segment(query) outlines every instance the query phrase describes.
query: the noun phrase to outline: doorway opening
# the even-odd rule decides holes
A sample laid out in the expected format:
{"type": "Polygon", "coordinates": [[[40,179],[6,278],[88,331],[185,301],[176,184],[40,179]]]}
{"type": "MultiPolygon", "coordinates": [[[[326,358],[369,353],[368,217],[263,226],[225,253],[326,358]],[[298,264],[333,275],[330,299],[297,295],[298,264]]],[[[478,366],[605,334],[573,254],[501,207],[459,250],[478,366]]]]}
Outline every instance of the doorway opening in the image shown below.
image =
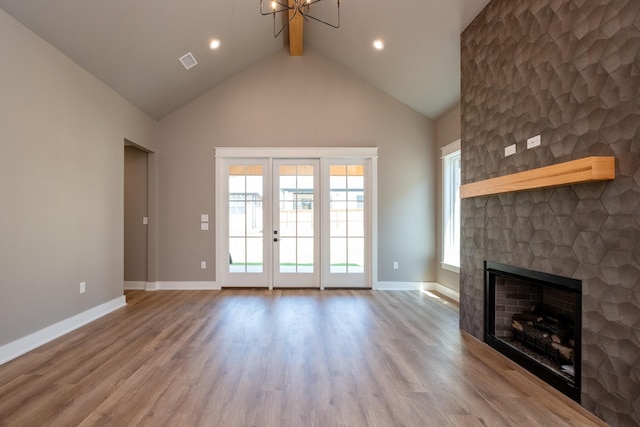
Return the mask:
{"type": "Polygon", "coordinates": [[[145,289],[147,281],[148,239],[148,153],[132,145],[125,145],[124,150],[124,277],[125,289],[145,289]]]}

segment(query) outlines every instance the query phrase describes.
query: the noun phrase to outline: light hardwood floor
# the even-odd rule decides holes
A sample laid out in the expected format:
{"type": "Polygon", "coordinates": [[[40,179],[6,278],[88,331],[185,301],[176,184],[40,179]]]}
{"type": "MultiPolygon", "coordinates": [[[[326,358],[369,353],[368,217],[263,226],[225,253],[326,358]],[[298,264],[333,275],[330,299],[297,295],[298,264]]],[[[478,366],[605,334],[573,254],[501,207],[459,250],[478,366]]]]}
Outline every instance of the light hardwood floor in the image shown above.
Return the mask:
{"type": "Polygon", "coordinates": [[[337,290],[325,291],[224,290],[220,291],[127,291],[128,306],[0,367],[0,425],[5,426],[340,426],[587,426],[606,424],[480,342],[459,331],[457,308],[417,292],[393,292],[337,290]]]}

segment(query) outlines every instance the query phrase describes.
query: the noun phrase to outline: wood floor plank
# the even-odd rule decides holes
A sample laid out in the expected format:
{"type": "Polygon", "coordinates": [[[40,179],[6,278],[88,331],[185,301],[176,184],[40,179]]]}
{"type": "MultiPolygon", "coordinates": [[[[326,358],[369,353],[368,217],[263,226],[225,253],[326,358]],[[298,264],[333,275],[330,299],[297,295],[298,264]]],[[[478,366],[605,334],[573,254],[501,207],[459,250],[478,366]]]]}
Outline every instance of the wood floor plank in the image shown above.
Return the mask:
{"type": "Polygon", "coordinates": [[[602,426],[606,424],[517,365],[458,329],[458,314],[456,305],[418,292],[391,292],[352,290],[227,290],[219,291],[127,291],[127,306],[0,367],[0,426],[221,426],[509,426],[602,426]]]}

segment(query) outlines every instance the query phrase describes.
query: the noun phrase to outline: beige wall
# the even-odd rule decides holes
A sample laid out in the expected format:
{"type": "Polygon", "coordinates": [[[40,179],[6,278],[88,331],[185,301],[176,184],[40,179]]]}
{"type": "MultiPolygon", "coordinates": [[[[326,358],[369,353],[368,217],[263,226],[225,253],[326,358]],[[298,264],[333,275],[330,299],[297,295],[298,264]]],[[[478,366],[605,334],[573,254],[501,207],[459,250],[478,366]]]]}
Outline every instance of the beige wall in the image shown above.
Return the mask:
{"type": "Polygon", "coordinates": [[[437,166],[436,185],[436,213],[437,223],[436,231],[437,245],[437,252],[436,281],[441,284],[459,292],[459,274],[442,268],[440,262],[443,256],[443,209],[442,176],[443,176],[441,156],[441,148],[459,139],[461,134],[461,115],[460,104],[442,116],[435,124],[436,132],[436,144],[437,146],[435,155],[438,156],[437,166]]]}
{"type": "Polygon", "coordinates": [[[134,146],[124,146],[124,280],[130,282],[147,282],[148,253],[147,249],[148,237],[148,224],[143,224],[143,218],[149,216],[148,201],[148,153],[134,146]]]}
{"type": "Polygon", "coordinates": [[[154,153],[149,157],[149,205],[150,231],[148,265],[149,281],[214,281],[214,146],[379,146],[379,192],[378,196],[379,276],[380,281],[416,282],[436,279],[435,209],[434,171],[437,165],[433,122],[345,71],[309,48],[302,59],[289,57],[286,50],[245,71],[156,124],[152,120],[40,38],[0,10],[0,56],[12,59],[0,66],[0,207],[0,293],[0,346],[123,295],[124,272],[124,172],[123,149],[125,138],[154,153]],[[199,218],[202,213],[210,214],[211,232],[199,231],[199,218]],[[79,294],[79,282],[87,282],[87,293],[79,294]],[[392,261],[400,262],[400,270],[392,270],[392,261]],[[209,269],[200,270],[202,260],[207,261],[209,269]]]}
{"type": "Polygon", "coordinates": [[[0,109],[0,316],[0,346],[115,298],[123,295],[123,147],[125,138],[152,149],[154,122],[58,51],[4,13],[0,11],[0,109]],[[87,293],[80,294],[78,284],[84,280],[87,284],[87,293]]]}
{"type": "Polygon", "coordinates": [[[158,191],[160,219],[159,226],[158,281],[214,281],[215,236],[213,230],[200,231],[200,214],[207,213],[214,219],[214,146],[379,146],[379,190],[378,194],[379,280],[414,282],[435,280],[435,183],[436,154],[433,122],[357,78],[311,49],[305,49],[304,57],[290,57],[284,48],[280,53],[241,73],[159,122],[158,191]],[[210,268],[201,271],[199,261],[206,261],[210,268]],[[398,270],[392,270],[393,260],[401,263],[398,270]]]}

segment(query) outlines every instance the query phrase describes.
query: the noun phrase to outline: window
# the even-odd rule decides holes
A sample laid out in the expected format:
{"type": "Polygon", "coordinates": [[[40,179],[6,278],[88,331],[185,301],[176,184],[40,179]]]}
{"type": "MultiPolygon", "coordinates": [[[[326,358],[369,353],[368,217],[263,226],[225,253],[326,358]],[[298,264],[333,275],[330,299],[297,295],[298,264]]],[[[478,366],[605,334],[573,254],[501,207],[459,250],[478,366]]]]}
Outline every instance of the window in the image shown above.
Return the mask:
{"type": "Polygon", "coordinates": [[[457,272],[459,271],[460,263],[460,196],[459,192],[461,168],[460,140],[458,140],[442,148],[443,174],[443,252],[442,267],[457,272]]]}

